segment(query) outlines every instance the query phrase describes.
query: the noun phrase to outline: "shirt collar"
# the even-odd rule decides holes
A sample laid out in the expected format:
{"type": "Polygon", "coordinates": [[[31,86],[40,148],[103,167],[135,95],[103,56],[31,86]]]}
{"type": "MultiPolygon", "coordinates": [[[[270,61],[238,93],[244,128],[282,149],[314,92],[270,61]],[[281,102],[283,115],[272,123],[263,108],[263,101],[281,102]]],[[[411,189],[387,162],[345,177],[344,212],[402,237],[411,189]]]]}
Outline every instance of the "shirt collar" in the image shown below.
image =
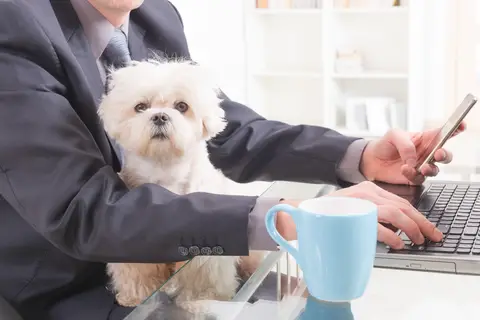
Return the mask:
{"type": "MultiPolygon", "coordinates": [[[[98,60],[107,46],[113,35],[115,28],[101,13],[86,0],[71,0],[72,6],[76,12],[91,48],[94,57],[98,60]]],[[[128,33],[129,17],[127,17],[126,22],[119,28],[124,32],[128,40],[128,33]]]]}

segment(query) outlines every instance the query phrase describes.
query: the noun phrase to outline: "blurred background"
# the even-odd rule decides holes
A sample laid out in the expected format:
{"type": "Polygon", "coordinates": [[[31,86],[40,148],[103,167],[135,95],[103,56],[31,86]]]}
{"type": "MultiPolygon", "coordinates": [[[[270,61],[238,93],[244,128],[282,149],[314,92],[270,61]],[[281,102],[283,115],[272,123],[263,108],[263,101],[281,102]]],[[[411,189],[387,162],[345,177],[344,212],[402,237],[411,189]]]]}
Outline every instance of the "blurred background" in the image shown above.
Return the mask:
{"type": "MultiPolygon", "coordinates": [[[[220,86],[232,98],[247,105],[265,117],[293,124],[311,124],[331,127],[347,135],[373,138],[383,135],[389,128],[399,128],[411,131],[417,131],[442,125],[467,93],[480,94],[480,0],[189,0],[171,0],[182,16],[193,59],[207,66],[215,72],[220,86]]],[[[455,152],[454,164],[445,167],[440,178],[461,179],[459,167],[464,168],[470,179],[477,180],[477,166],[480,162],[480,103],[467,117],[468,133],[450,141],[447,146],[455,152]],[[448,167],[455,168],[450,175],[448,167]]]]}

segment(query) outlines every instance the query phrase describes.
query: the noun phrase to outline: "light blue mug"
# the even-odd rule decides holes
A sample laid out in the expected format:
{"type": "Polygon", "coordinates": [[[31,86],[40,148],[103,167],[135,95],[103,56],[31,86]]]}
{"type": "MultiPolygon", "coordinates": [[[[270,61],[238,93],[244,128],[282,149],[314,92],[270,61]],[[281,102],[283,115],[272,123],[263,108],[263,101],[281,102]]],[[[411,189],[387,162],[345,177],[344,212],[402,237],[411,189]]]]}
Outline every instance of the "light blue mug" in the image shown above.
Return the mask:
{"type": "Polygon", "coordinates": [[[375,204],[366,200],[344,197],[327,196],[308,200],[301,202],[298,208],[284,204],[277,205],[271,208],[266,216],[266,227],[271,237],[284,249],[292,255],[299,265],[303,273],[308,288],[311,295],[320,300],[334,302],[344,302],[353,300],[362,296],[367,286],[374,263],[377,241],[377,208],[375,204]],[[290,244],[276,230],[276,216],[279,211],[283,211],[291,215],[296,225],[298,244],[298,250],[290,244]]]}

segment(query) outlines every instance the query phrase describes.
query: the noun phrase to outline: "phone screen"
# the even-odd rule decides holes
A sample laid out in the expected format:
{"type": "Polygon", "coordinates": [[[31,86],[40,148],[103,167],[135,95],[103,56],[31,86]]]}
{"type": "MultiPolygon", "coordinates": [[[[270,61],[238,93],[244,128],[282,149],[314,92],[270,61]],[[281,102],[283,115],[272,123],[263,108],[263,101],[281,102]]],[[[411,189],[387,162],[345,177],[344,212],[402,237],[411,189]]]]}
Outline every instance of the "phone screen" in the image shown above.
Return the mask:
{"type": "Polygon", "coordinates": [[[429,141],[427,146],[419,156],[418,159],[419,168],[431,160],[435,151],[442,147],[445,142],[450,138],[459,126],[461,122],[476,103],[477,99],[474,95],[468,94],[454,112],[445,123],[434,137],[429,141]]]}

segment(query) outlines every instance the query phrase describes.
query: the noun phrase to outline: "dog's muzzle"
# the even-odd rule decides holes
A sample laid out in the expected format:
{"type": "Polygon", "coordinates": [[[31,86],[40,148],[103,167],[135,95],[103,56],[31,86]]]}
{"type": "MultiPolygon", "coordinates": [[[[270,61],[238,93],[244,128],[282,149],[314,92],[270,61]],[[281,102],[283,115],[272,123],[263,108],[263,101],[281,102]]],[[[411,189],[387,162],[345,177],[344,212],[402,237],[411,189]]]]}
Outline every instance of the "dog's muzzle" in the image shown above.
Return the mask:
{"type": "Polygon", "coordinates": [[[170,117],[165,113],[161,112],[162,113],[158,113],[151,116],[151,120],[154,125],[154,132],[152,136],[152,138],[157,139],[161,139],[161,140],[169,138],[168,137],[167,129],[168,127],[167,126],[171,121],[170,117]]]}

